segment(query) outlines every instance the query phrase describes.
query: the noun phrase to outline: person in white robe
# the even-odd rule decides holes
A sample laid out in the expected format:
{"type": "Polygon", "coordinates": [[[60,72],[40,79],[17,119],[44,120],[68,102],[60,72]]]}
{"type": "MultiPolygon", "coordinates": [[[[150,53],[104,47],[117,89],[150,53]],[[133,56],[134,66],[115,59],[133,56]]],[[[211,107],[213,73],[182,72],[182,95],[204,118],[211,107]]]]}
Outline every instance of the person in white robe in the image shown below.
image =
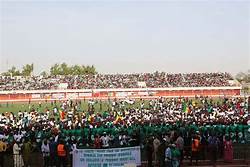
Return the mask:
{"type": "Polygon", "coordinates": [[[23,167],[24,165],[23,159],[21,153],[21,148],[15,140],[15,142],[13,146],[13,153],[14,163],[14,167],[23,167]]]}

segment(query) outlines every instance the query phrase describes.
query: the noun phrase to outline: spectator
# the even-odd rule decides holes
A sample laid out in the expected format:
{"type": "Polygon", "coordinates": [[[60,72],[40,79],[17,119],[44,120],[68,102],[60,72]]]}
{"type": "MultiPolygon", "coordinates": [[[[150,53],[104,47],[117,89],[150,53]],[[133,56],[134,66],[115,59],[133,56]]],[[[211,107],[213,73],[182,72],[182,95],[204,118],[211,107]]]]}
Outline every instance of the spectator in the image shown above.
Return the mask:
{"type": "Polygon", "coordinates": [[[179,134],[177,139],[176,142],[176,148],[179,150],[180,154],[180,163],[181,165],[183,160],[184,156],[183,158],[184,154],[183,156],[184,144],[184,140],[180,134],[179,134]]]}
{"type": "Polygon", "coordinates": [[[203,134],[201,136],[200,151],[200,156],[202,160],[205,160],[206,159],[207,145],[208,144],[207,141],[207,137],[204,131],[203,134]]]}
{"type": "Polygon", "coordinates": [[[61,140],[60,139],[58,146],[57,145],[57,150],[58,158],[57,167],[62,167],[60,166],[66,167],[67,161],[67,156],[66,158],[67,154],[66,151],[66,147],[63,141],[61,140]]]}
{"type": "Polygon", "coordinates": [[[209,137],[208,140],[208,147],[210,155],[212,165],[215,165],[217,160],[218,153],[219,141],[218,137],[216,135],[212,134],[213,135],[209,137]]]}
{"type": "Polygon", "coordinates": [[[193,137],[191,148],[192,146],[191,150],[192,149],[191,157],[190,162],[191,160],[191,166],[192,164],[192,160],[195,159],[196,161],[196,166],[198,162],[199,153],[200,145],[200,138],[198,134],[194,134],[196,135],[193,137]]]}
{"type": "Polygon", "coordinates": [[[159,157],[157,155],[159,145],[161,144],[159,138],[158,140],[158,136],[156,136],[153,141],[154,152],[153,152],[155,163],[156,161],[156,166],[160,165],[159,164],[159,157]]]}
{"type": "Polygon", "coordinates": [[[164,139],[162,139],[160,144],[158,148],[157,156],[159,157],[159,167],[165,167],[165,156],[166,144],[166,140],[164,139]]]}
{"type": "Polygon", "coordinates": [[[30,166],[31,154],[33,151],[33,147],[30,140],[27,139],[26,138],[22,148],[23,152],[23,158],[25,167],[26,167],[30,166]]]}
{"type": "Polygon", "coordinates": [[[7,148],[7,144],[5,143],[3,138],[0,138],[0,167],[4,167],[4,160],[7,148]]]}
{"type": "Polygon", "coordinates": [[[233,148],[232,141],[231,141],[229,136],[225,136],[224,142],[223,143],[224,147],[224,151],[223,153],[224,157],[224,161],[227,162],[232,162],[233,158],[233,148]]]}
{"type": "Polygon", "coordinates": [[[159,157],[157,156],[158,148],[161,143],[159,139],[158,140],[158,136],[156,136],[153,141],[154,151],[153,156],[154,154],[154,159],[157,165],[159,165],[159,157]]]}
{"type": "Polygon", "coordinates": [[[76,150],[77,149],[76,145],[76,141],[74,140],[72,143],[71,141],[69,142],[70,148],[70,164],[74,163],[73,162],[73,154],[76,150]]]}
{"type": "Polygon", "coordinates": [[[166,167],[172,167],[172,151],[171,150],[172,146],[173,145],[169,144],[165,151],[165,163],[166,167]]]}
{"type": "Polygon", "coordinates": [[[179,149],[177,149],[175,144],[172,144],[171,154],[172,158],[172,167],[179,167],[180,163],[180,153],[179,149]]]}
{"type": "Polygon", "coordinates": [[[50,157],[50,149],[49,144],[46,138],[43,142],[42,146],[41,147],[42,155],[43,153],[44,165],[42,166],[47,167],[49,166],[50,159],[49,155],[50,157]]]}
{"type": "Polygon", "coordinates": [[[152,167],[153,165],[152,161],[153,163],[153,155],[152,154],[154,150],[152,149],[154,149],[153,146],[153,141],[152,137],[149,137],[146,142],[146,147],[145,145],[146,149],[146,152],[147,156],[146,154],[148,162],[148,167],[152,167]]]}
{"type": "Polygon", "coordinates": [[[24,165],[23,159],[21,153],[21,147],[20,147],[18,142],[16,140],[14,141],[13,150],[14,165],[14,167],[23,167],[24,165]]]}
{"type": "Polygon", "coordinates": [[[54,157],[52,158],[50,158],[50,166],[56,166],[57,160],[58,162],[57,147],[57,142],[55,142],[55,139],[56,138],[52,137],[50,139],[49,147],[50,153],[50,157],[54,157]]]}
{"type": "Polygon", "coordinates": [[[94,148],[98,149],[101,148],[102,141],[101,140],[99,135],[97,134],[94,141],[94,148]]]}
{"type": "Polygon", "coordinates": [[[109,144],[111,140],[110,135],[109,137],[105,131],[103,134],[104,135],[100,137],[102,138],[100,138],[102,142],[102,147],[104,148],[108,148],[109,146],[109,144]]]}

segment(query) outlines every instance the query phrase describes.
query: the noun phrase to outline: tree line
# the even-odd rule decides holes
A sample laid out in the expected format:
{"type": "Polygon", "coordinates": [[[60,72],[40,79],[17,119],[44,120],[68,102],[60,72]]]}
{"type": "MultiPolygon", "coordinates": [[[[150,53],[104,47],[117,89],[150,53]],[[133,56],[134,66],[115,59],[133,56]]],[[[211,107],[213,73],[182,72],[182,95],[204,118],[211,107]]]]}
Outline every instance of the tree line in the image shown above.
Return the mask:
{"type": "MultiPolygon", "coordinates": [[[[43,76],[47,76],[66,75],[92,75],[97,74],[96,68],[92,65],[93,66],[86,65],[88,66],[80,65],[69,65],[65,63],[60,63],[62,64],[55,63],[57,64],[52,65],[50,68],[49,72],[44,71],[39,74],[43,76]]],[[[32,63],[33,64],[28,64],[24,65],[21,69],[18,69],[14,66],[13,66],[5,72],[4,72],[0,75],[7,76],[30,76],[33,74],[34,68],[34,64],[32,63]]]]}

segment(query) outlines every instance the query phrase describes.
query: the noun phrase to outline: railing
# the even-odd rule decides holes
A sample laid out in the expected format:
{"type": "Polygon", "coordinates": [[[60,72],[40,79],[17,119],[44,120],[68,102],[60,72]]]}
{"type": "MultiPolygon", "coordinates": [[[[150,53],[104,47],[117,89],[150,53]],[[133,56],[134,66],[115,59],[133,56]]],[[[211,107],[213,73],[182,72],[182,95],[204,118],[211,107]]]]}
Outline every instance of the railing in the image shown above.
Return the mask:
{"type": "Polygon", "coordinates": [[[176,88],[148,88],[126,89],[103,89],[83,90],[85,89],[79,90],[37,90],[31,91],[33,90],[27,91],[0,91],[0,102],[14,102],[21,101],[19,102],[32,101],[52,101],[56,100],[77,99],[95,99],[104,100],[117,98],[118,99],[122,99],[129,98],[133,99],[138,98],[151,98],[149,99],[160,97],[180,97],[180,96],[184,97],[207,96],[213,97],[228,96],[240,96],[241,87],[185,87],[181,88],[180,86],[176,88]]]}
{"type": "Polygon", "coordinates": [[[90,92],[88,93],[97,92],[129,92],[134,91],[138,92],[153,91],[167,91],[186,90],[227,90],[242,89],[242,86],[223,86],[219,87],[174,87],[156,88],[117,88],[99,89],[59,89],[49,90],[51,89],[45,90],[16,90],[0,91],[0,94],[20,94],[18,93],[25,94],[33,94],[52,93],[74,93],[76,92],[81,93],[90,92]]]}

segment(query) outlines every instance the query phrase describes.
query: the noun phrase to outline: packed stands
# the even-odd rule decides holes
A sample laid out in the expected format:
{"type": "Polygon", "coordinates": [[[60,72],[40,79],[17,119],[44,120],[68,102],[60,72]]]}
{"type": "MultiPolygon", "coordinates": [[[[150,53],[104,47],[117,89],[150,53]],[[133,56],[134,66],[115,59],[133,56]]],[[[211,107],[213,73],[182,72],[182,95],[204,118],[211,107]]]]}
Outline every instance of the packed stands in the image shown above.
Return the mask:
{"type": "Polygon", "coordinates": [[[0,90],[44,90],[59,89],[61,84],[67,85],[65,89],[95,89],[118,88],[135,88],[144,87],[139,84],[145,82],[145,87],[152,88],[180,87],[212,87],[235,86],[228,81],[233,80],[231,75],[227,73],[204,73],[170,74],[162,72],[157,72],[153,73],[129,74],[102,74],[92,75],[70,76],[49,76],[45,77],[41,76],[23,77],[0,76],[0,90]]]}

